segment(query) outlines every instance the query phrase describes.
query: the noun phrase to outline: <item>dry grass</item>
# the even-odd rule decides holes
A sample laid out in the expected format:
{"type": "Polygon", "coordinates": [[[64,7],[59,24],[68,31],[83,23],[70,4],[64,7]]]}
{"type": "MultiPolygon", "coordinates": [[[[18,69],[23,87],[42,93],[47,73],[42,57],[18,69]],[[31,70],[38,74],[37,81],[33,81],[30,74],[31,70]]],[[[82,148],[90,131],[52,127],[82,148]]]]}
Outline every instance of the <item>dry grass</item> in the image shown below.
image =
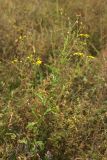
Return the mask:
{"type": "Polygon", "coordinates": [[[8,159],[13,160],[41,160],[71,160],[106,160],[107,154],[106,145],[107,147],[107,112],[106,108],[107,104],[107,91],[106,58],[102,59],[102,51],[106,44],[107,26],[106,22],[107,16],[107,5],[105,0],[92,0],[94,1],[84,0],[79,1],[67,0],[44,0],[46,1],[38,0],[23,1],[19,0],[1,0],[0,3],[0,59],[0,121],[0,158],[4,160],[8,159]]]}

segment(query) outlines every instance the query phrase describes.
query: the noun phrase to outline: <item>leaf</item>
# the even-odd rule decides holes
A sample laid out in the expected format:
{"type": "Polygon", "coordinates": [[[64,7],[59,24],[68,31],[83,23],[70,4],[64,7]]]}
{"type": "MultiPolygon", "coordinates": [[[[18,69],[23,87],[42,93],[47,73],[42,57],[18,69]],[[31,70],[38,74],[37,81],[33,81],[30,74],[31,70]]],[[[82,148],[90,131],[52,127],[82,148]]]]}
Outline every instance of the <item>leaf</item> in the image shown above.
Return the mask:
{"type": "Polygon", "coordinates": [[[43,95],[39,93],[35,95],[38,96],[40,99],[43,105],[46,105],[47,99],[46,98],[42,96],[43,95]]]}
{"type": "Polygon", "coordinates": [[[36,145],[41,149],[39,150],[44,150],[44,143],[41,141],[36,141],[36,145]]]}
{"type": "Polygon", "coordinates": [[[48,114],[50,112],[54,114],[55,112],[51,109],[53,108],[49,108],[45,111],[44,115],[48,114]]]}
{"type": "Polygon", "coordinates": [[[27,142],[26,138],[24,138],[17,141],[21,144],[27,144],[27,142]]]}
{"type": "Polygon", "coordinates": [[[45,115],[52,111],[51,108],[49,108],[45,111],[44,115],[45,115]]]}
{"type": "Polygon", "coordinates": [[[30,130],[32,130],[36,124],[36,122],[29,122],[26,128],[30,130]]]}
{"type": "Polygon", "coordinates": [[[14,133],[6,133],[7,136],[10,136],[12,140],[15,140],[16,138],[16,134],[14,133]]]}

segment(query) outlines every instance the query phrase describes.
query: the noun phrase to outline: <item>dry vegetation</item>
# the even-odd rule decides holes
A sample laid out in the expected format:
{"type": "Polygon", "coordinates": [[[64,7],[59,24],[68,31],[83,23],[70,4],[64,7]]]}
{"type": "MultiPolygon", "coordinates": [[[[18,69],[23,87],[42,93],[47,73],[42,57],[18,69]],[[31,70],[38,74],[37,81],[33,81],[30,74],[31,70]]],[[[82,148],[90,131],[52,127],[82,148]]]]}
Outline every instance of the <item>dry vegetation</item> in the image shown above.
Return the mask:
{"type": "MultiPolygon", "coordinates": [[[[102,51],[106,48],[107,40],[107,4],[106,0],[37,0],[0,0],[0,159],[3,160],[107,160],[107,77],[106,72],[107,66],[106,57],[102,56],[102,51]]],[[[103,55],[107,55],[104,51],[103,55]]]]}

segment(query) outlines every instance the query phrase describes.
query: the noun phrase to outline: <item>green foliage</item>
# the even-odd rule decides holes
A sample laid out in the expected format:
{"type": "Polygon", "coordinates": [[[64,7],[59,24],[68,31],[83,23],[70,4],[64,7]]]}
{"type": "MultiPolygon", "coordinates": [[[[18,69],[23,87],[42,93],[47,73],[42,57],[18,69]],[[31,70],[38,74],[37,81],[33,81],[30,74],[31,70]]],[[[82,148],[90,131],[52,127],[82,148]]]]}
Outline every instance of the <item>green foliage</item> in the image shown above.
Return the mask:
{"type": "Polygon", "coordinates": [[[8,159],[13,160],[75,160],[79,159],[84,160],[88,159],[97,160],[106,160],[107,154],[107,112],[106,108],[107,104],[107,98],[106,94],[107,90],[107,77],[104,71],[104,62],[102,57],[94,57],[93,54],[99,53],[100,49],[104,46],[106,38],[105,36],[106,28],[106,8],[107,4],[103,1],[95,1],[91,2],[83,0],[79,1],[68,0],[64,1],[53,1],[48,0],[42,1],[34,0],[26,1],[16,0],[12,1],[0,0],[0,55],[1,53],[0,60],[0,158],[4,160],[8,159]],[[97,24],[98,20],[100,20],[100,25],[97,24]],[[104,11],[101,10],[104,6],[104,11]],[[104,22],[103,27],[101,22],[104,22]]]}

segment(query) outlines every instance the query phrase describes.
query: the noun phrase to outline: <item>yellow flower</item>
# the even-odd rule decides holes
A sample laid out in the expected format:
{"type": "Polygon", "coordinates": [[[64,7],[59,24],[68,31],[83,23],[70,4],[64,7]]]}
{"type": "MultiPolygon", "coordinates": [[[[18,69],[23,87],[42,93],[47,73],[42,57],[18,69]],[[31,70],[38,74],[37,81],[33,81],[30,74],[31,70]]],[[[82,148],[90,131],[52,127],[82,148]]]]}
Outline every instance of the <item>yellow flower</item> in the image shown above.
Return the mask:
{"type": "Polygon", "coordinates": [[[27,56],[27,59],[30,59],[30,56],[27,56]]]}
{"type": "Polygon", "coordinates": [[[42,61],[39,57],[36,62],[36,65],[41,65],[42,63],[42,61]]]}
{"type": "Polygon", "coordinates": [[[75,55],[83,57],[84,55],[84,53],[80,52],[76,52],[72,54],[75,55]]]}
{"type": "Polygon", "coordinates": [[[88,38],[90,37],[89,34],[79,34],[79,37],[88,38]]]}
{"type": "Polygon", "coordinates": [[[22,40],[24,38],[21,36],[19,36],[19,40],[22,40]]]}
{"type": "Polygon", "coordinates": [[[90,55],[86,57],[90,58],[88,59],[94,59],[95,57],[90,55]]]}
{"type": "Polygon", "coordinates": [[[13,64],[14,64],[18,62],[18,59],[15,59],[10,62],[13,64]]]}
{"type": "Polygon", "coordinates": [[[28,57],[27,55],[27,59],[31,61],[33,60],[33,55],[31,53],[28,57]]]}

